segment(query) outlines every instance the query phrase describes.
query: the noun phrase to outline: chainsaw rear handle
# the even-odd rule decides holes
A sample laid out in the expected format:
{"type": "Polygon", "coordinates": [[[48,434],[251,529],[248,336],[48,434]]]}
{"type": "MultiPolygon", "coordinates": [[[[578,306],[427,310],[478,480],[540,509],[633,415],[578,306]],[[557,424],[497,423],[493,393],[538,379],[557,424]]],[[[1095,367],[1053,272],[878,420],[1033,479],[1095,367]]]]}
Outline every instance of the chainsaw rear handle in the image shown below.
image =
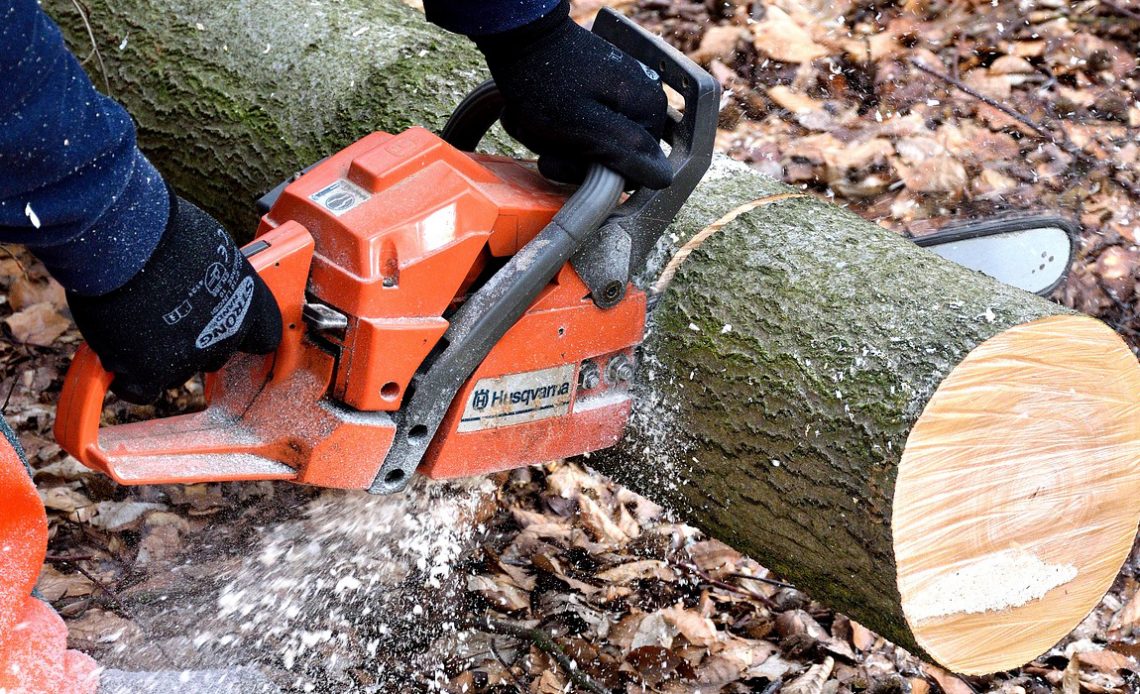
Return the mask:
{"type": "MultiPolygon", "coordinates": [[[[591,297],[599,307],[608,308],[620,302],[631,278],[644,269],[648,255],[703,176],[711,161],[719,110],[720,85],[714,78],[674,48],[610,8],[602,8],[593,26],[594,33],[659,74],[664,83],[680,94],[684,101],[684,110],[679,113],[671,109],[663,139],[670,147],[668,158],[674,173],[672,185],[662,190],[640,189],[621,205],[605,223],[597,237],[573,256],[573,266],[591,291],[591,297]]],[[[479,86],[460,103],[441,132],[442,138],[459,149],[472,151],[501,114],[504,100],[492,80],[479,86]]]]}
{"type": "MultiPolygon", "coordinates": [[[[216,416],[218,411],[100,428],[103,408],[114,374],[104,369],[96,353],[84,342],[76,353],[69,368],[57,406],[54,434],[58,444],[90,468],[100,470],[122,484],[173,482],[185,483],[249,479],[296,479],[297,470],[266,454],[266,441],[257,440],[227,416],[216,416]],[[175,421],[197,416],[194,426],[189,428],[175,421]]],[[[304,228],[294,224],[281,226],[241,249],[269,287],[282,313],[285,328],[280,347],[270,356],[238,355],[225,367],[258,380],[271,380],[273,369],[282,374],[292,373],[303,356],[299,331],[291,328],[300,323],[305,284],[313,249],[313,239],[304,228]]]]}

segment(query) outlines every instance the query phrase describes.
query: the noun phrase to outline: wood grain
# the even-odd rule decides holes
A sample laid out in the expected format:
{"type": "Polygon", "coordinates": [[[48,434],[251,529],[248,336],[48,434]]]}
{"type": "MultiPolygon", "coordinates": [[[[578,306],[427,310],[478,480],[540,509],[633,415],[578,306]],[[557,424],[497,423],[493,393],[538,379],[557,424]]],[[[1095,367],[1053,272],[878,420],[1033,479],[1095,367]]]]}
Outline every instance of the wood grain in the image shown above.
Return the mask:
{"type": "Polygon", "coordinates": [[[1131,546],[1140,516],[1140,503],[1121,503],[1121,499],[1140,499],[1140,398],[1140,377],[1134,356],[1107,326],[1084,316],[1055,316],[1019,326],[991,338],[968,355],[938,388],[911,432],[900,462],[894,500],[894,547],[903,610],[919,644],[938,661],[961,673],[992,672],[1011,661],[1028,661],[1054,644],[1057,634],[1069,632],[1094,607],[1112,583],[1131,546]]]}

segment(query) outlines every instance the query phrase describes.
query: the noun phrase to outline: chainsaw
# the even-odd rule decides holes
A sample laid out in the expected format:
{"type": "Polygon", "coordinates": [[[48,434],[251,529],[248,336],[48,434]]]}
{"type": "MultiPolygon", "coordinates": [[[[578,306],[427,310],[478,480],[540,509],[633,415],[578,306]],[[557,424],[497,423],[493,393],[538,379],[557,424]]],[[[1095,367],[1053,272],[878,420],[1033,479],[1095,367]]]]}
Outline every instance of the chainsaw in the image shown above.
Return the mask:
{"type": "Polygon", "coordinates": [[[595,164],[574,193],[539,176],[532,163],[473,152],[502,111],[502,98],[492,82],[479,87],[460,104],[439,136],[415,126],[399,135],[372,133],[267,193],[257,234],[243,251],[275,296],[283,316],[283,338],[276,352],[267,356],[239,355],[205,379],[206,408],[200,412],[101,427],[103,406],[112,378],[86,344],[75,354],[59,400],[55,435],[62,447],[86,465],[125,485],[283,479],[311,485],[389,493],[401,491],[416,471],[435,479],[479,475],[611,447],[622,435],[631,411],[631,386],[646,319],[646,294],[631,281],[710,164],[721,88],[715,80],[676,50],[613,11],[603,9],[592,31],[656,72],[684,101],[683,111],[671,110],[665,134],[675,181],[663,191],[641,189],[622,199],[624,183],[619,175],[595,164]]]}

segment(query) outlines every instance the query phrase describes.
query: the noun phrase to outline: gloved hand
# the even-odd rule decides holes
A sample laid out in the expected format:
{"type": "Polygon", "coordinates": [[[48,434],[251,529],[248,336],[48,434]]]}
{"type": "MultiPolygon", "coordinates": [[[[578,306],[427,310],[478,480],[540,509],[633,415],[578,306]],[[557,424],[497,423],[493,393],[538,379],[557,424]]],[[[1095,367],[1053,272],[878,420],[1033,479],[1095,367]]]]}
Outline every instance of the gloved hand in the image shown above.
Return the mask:
{"type": "Polygon", "coordinates": [[[667,100],[656,73],[574,22],[569,18],[569,2],[564,0],[552,11],[534,22],[503,33],[472,37],[485,57],[490,71],[507,102],[500,122],[508,133],[539,155],[539,170],[549,178],[570,183],[582,180],[588,163],[599,162],[625,177],[628,184],[658,189],[668,186],[672,179],[672,171],[658,141],[666,124],[667,100]]]}
{"type": "Polygon", "coordinates": [[[106,370],[116,374],[110,389],[126,401],[142,404],[154,401],[163,389],[181,384],[197,372],[218,370],[237,351],[259,354],[273,352],[280,340],[283,325],[275,298],[220,223],[194,205],[171,194],[171,214],[163,236],[145,266],[123,286],[103,296],[86,296],[68,291],[67,300],[77,325],[106,370]]]}

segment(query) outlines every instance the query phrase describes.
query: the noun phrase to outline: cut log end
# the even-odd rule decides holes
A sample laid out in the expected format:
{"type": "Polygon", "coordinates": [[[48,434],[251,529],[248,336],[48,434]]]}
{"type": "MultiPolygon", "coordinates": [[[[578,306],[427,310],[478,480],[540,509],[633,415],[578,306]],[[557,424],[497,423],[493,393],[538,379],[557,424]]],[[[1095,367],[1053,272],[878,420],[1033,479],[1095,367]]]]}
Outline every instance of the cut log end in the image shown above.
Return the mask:
{"type": "Polygon", "coordinates": [[[1131,547],[1140,517],[1140,369],[1134,356],[1111,329],[1088,317],[1065,315],[1036,320],[996,335],[971,352],[939,387],[909,435],[900,462],[893,503],[892,530],[902,609],[917,643],[946,668],[969,674],[991,673],[1018,666],[1046,651],[1080,622],[1108,590],[1131,547]]]}

